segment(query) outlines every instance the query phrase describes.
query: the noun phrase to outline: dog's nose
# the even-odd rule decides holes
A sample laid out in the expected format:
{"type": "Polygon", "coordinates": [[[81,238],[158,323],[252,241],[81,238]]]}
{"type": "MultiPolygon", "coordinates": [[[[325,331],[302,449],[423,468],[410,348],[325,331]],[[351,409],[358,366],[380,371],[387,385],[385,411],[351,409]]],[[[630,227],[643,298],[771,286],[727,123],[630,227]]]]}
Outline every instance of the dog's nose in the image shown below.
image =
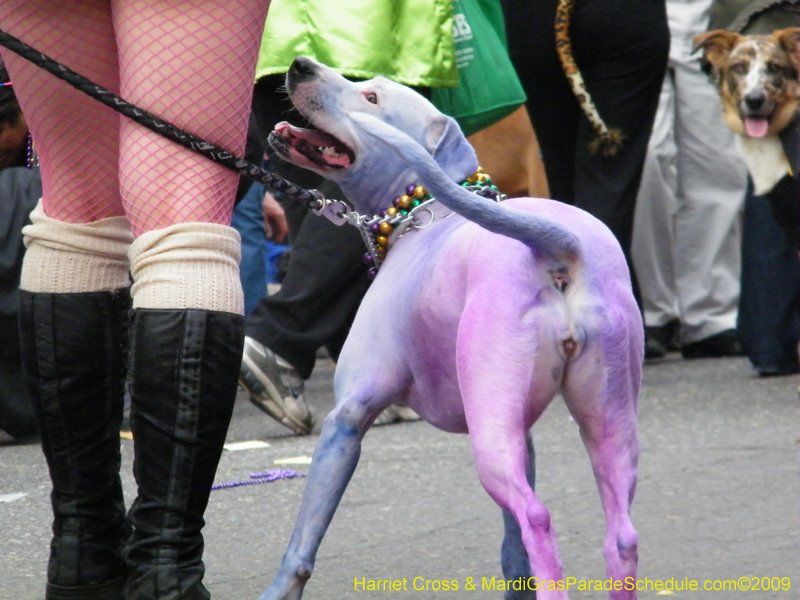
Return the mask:
{"type": "Polygon", "coordinates": [[[287,75],[287,88],[291,91],[295,85],[313,79],[317,76],[317,66],[312,60],[302,56],[297,56],[291,65],[287,75]]]}
{"type": "Polygon", "coordinates": [[[760,110],[763,106],[766,100],[766,95],[762,92],[751,92],[745,95],[744,100],[746,106],[749,110],[756,111],[760,110]]]}

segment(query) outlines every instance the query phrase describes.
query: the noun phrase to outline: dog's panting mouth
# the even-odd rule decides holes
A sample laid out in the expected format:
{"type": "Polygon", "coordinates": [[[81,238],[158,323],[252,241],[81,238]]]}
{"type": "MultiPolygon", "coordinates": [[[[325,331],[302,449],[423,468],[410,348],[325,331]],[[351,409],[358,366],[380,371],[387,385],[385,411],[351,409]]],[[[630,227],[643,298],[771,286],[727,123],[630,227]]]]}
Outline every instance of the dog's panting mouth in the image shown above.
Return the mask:
{"type": "Polygon", "coordinates": [[[746,134],[750,137],[755,138],[760,138],[766,136],[769,126],[769,119],[762,117],[745,117],[743,120],[746,134]]]}
{"type": "Polygon", "coordinates": [[[301,164],[305,162],[303,158],[317,166],[339,169],[350,166],[355,161],[355,156],[352,150],[345,144],[333,136],[322,131],[305,129],[296,127],[286,122],[281,122],[276,125],[269,141],[277,151],[288,154],[290,158],[301,164]]]}

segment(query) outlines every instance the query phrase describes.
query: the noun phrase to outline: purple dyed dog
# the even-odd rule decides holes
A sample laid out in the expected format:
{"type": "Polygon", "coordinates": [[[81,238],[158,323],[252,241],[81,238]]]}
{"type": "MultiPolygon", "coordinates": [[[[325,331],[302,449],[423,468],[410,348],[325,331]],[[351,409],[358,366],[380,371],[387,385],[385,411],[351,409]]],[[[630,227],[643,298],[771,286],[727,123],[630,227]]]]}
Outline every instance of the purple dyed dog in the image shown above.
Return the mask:
{"type": "MultiPolygon", "coordinates": [[[[636,577],[637,539],[629,514],[636,482],[638,453],[637,408],[643,353],[643,327],[620,246],[605,225],[579,209],[552,200],[524,198],[495,203],[458,186],[477,170],[476,156],[456,124],[413,91],[382,78],[359,83],[349,82],[323,65],[299,57],[287,76],[287,88],[296,107],[319,131],[302,130],[281,122],[270,137],[278,153],[337,182],[360,214],[378,215],[411,185],[422,185],[437,200],[403,235],[389,234],[389,251],[359,311],[341,354],[335,376],[336,407],[326,418],[314,457],[294,531],[276,578],[261,599],[299,599],[313,569],[316,552],[359,459],[362,438],[378,414],[393,402],[406,402],[428,422],[447,432],[468,433],[480,482],[506,514],[502,560],[506,579],[535,576],[539,583],[538,600],[566,599],[562,567],[549,514],[532,490],[530,429],[559,391],[578,425],[594,470],[607,522],[604,550],[608,577],[620,582],[609,596],[616,600],[636,598],[630,584],[636,577]]],[[[532,597],[531,591],[506,597],[532,597]]]]}

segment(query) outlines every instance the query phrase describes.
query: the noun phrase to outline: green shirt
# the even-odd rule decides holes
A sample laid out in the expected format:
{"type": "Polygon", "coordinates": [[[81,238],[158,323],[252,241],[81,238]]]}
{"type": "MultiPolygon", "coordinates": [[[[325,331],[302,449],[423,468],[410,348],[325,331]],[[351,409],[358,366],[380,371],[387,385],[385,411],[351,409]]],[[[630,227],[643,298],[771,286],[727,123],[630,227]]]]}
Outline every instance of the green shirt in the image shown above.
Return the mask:
{"type": "Polygon", "coordinates": [[[453,9],[451,0],[272,0],[264,32],[256,70],[256,79],[272,74],[286,73],[296,56],[303,55],[328,65],[344,75],[365,79],[380,75],[407,85],[433,87],[458,85],[453,37],[453,9]]]}

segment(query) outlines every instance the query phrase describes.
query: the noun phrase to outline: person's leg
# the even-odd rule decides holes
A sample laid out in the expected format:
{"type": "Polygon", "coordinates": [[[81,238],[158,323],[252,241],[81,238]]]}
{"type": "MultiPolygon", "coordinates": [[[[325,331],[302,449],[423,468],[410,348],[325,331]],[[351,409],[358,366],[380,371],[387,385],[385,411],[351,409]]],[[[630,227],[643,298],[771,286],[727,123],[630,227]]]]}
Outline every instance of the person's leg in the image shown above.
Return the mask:
{"type": "MultiPolygon", "coordinates": [[[[240,379],[255,405],[296,433],[309,433],[313,426],[313,417],[305,402],[303,380],[310,376],[315,364],[317,350],[324,346],[336,361],[361,301],[370,284],[363,258],[365,248],[359,232],[351,226],[337,227],[325,218],[309,212],[297,233],[291,248],[287,273],[277,294],[263,297],[247,321],[247,335],[240,379]]],[[[329,181],[319,187],[327,198],[343,198],[341,190],[329,181]]]]}
{"type": "Polygon", "coordinates": [[[578,121],[581,117],[580,108],[561,67],[556,51],[554,28],[556,1],[503,0],[503,6],[510,56],[527,96],[526,106],[539,143],[546,173],[550,197],[571,204],[574,198],[575,162],[575,146],[578,128],[578,121]]]}
{"type": "Polygon", "coordinates": [[[648,148],[636,203],[632,244],[632,255],[642,296],[646,335],[646,357],[651,358],[662,356],[667,352],[669,343],[667,325],[679,318],[673,258],[674,238],[673,223],[676,206],[677,184],[677,150],[674,138],[674,82],[670,70],[663,84],[658,108],[648,148]]]}
{"type": "Polygon", "coordinates": [[[22,366],[20,336],[18,324],[19,308],[19,281],[24,255],[24,248],[22,230],[28,222],[28,216],[42,196],[40,168],[27,169],[15,168],[0,171],[0,218],[0,236],[3,241],[0,251],[1,274],[0,279],[0,429],[16,440],[22,442],[35,439],[39,433],[22,366]]]}
{"type": "Polygon", "coordinates": [[[800,264],[795,250],[782,229],[777,225],[765,197],[753,196],[751,187],[746,198],[743,223],[741,292],[737,325],[737,330],[753,367],[762,376],[780,375],[798,372],[797,346],[800,333],[800,264]]]}
{"type": "Polygon", "coordinates": [[[266,237],[262,207],[265,187],[259,183],[253,183],[248,191],[234,209],[231,222],[232,227],[239,232],[242,242],[242,258],[240,266],[240,277],[243,289],[245,306],[245,316],[250,314],[266,292],[267,284],[266,264],[267,260],[266,237]]]}
{"type": "Polygon", "coordinates": [[[130,534],[119,476],[120,460],[119,432],[122,419],[128,318],[130,299],[127,290],[78,293],[49,293],[25,291],[20,294],[20,323],[25,370],[53,486],[51,495],[54,519],[48,571],[47,600],[65,600],[79,597],[88,600],[120,600],[126,572],[121,549],[130,534]]]}
{"type": "MultiPolygon", "coordinates": [[[[740,219],[746,188],[746,168],[739,156],[733,134],[723,123],[717,94],[694,58],[688,55],[675,69],[677,102],[676,138],[678,146],[679,197],[675,223],[675,257],[676,279],[682,318],[681,338],[684,356],[693,357],[692,345],[735,328],[739,293],[741,238],[740,219]]],[[[736,349],[733,344],[730,353],[741,353],[736,349]]]]}
{"type": "MultiPolygon", "coordinates": [[[[130,249],[134,314],[131,338],[131,415],[138,494],[128,515],[135,530],[124,552],[129,570],[124,596],[129,600],[173,599],[196,600],[210,597],[203,584],[203,516],[232,411],[243,342],[243,299],[238,269],[240,246],[239,236],[229,225],[238,176],[126,119],[121,126],[120,178],[123,203],[136,238],[130,249]]],[[[267,10],[267,0],[196,1],[192,0],[111,0],[119,53],[121,92],[128,100],[240,156],[244,148],[256,55],[267,10]]]]}
{"type": "MultiPolygon", "coordinates": [[[[575,59],[601,116],[609,127],[619,129],[624,137],[620,151],[613,157],[594,155],[588,149],[596,135],[588,120],[581,116],[576,148],[574,204],[598,218],[610,228],[621,244],[633,276],[633,266],[630,254],[635,206],[643,166],[667,66],[669,47],[669,35],[664,0],[646,0],[637,4],[637,10],[632,12],[626,3],[615,0],[580,1],[576,4],[572,32],[575,59]]],[[[634,276],[634,291],[638,292],[634,276]]]]}
{"type": "Polygon", "coordinates": [[[35,415],[22,368],[20,337],[18,330],[18,307],[13,314],[6,314],[0,313],[0,430],[8,434],[17,441],[22,442],[33,440],[37,435],[37,425],[35,415]]]}
{"type": "MultiPolygon", "coordinates": [[[[3,54],[40,157],[44,196],[23,233],[28,248],[23,263],[20,286],[20,332],[23,360],[52,483],[53,532],[45,597],[49,600],[80,597],[89,600],[119,600],[126,570],[120,552],[128,533],[119,474],[119,426],[122,417],[128,272],[127,248],[132,238],[121,207],[117,174],[119,116],[44,71],[9,52],[3,54]]],[[[0,19],[3,29],[111,90],[118,90],[117,54],[108,3],[102,0],[66,4],[55,0],[5,0],[0,3],[0,19]]]]}
{"type": "MultiPolygon", "coordinates": [[[[12,78],[15,92],[25,115],[41,164],[44,212],[52,219],[73,223],[85,223],[124,214],[120,199],[118,177],[119,115],[71,86],[8,50],[3,50],[2,54],[12,78]]],[[[3,29],[33,47],[114,92],[119,91],[116,45],[107,0],[89,0],[75,4],[49,0],[3,0],[0,5],[3,29]]],[[[57,272],[57,267],[52,263],[48,268],[57,272]]]]}
{"type": "MultiPolygon", "coordinates": [[[[559,62],[555,46],[555,0],[528,3],[524,0],[504,0],[504,6],[510,54],[528,96],[527,106],[541,146],[551,197],[580,207],[597,217],[609,227],[621,243],[633,275],[630,250],[635,202],[643,163],[667,62],[669,37],[663,0],[646,0],[632,14],[624,3],[613,0],[602,2],[577,2],[573,17],[572,36],[575,58],[601,116],[609,126],[621,129],[626,138],[621,151],[613,158],[590,155],[588,146],[595,136],[593,128],[581,111],[559,62]]],[[[634,289],[638,292],[634,276],[634,289]]]]}

